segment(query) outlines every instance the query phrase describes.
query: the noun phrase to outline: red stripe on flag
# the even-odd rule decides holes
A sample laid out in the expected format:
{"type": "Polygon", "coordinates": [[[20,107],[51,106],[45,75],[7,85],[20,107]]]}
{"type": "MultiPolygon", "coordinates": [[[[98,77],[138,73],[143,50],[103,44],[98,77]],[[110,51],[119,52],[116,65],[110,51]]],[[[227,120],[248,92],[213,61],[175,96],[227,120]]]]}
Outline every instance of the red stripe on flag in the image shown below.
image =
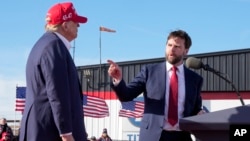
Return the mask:
{"type": "Polygon", "coordinates": [[[122,102],[122,108],[119,112],[119,116],[122,117],[138,118],[141,118],[143,116],[144,110],[144,102],[136,101],[133,101],[129,102],[122,102]]]}
{"type": "Polygon", "coordinates": [[[96,97],[90,96],[86,96],[85,94],[86,101],[85,101],[83,106],[84,116],[89,117],[101,118],[109,116],[109,110],[107,105],[104,99],[101,99],[96,97]]]}
{"type": "Polygon", "coordinates": [[[24,111],[25,103],[25,99],[16,99],[15,110],[15,111],[19,111],[23,112],[24,111]]]}

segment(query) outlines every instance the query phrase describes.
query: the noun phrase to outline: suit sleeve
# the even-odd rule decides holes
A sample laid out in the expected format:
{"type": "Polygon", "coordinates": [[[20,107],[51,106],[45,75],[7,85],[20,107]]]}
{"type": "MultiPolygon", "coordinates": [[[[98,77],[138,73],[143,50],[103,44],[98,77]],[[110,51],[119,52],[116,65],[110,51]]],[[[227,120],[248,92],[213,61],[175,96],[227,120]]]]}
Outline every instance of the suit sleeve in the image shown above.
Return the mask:
{"type": "Polygon", "coordinates": [[[140,73],[128,84],[125,83],[124,79],[122,79],[120,83],[116,86],[112,83],[111,82],[111,87],[116,93],[116,94],[120,101],[124,102],[129,101],[131,101],[138,96],[143,92],[145,91],[146,79],[147,72],[147,68],[145,67],[143,67],[140,73]]]}
{"type": "Polygon", "coordinates": [[[41,61],[42,70],[44,74],[45,78],[46,88],[47,95],[51,106],[54,120],[58,130],[60,134],[63,134],[72,132],[72,120],[70,115],[71,111],[71,107],[70,96],[68,73],[66,57],[67,50],[63,43],[59,42],[60,41],[55,41],[55,42],[49,45],[43,54],[41,61]]]}

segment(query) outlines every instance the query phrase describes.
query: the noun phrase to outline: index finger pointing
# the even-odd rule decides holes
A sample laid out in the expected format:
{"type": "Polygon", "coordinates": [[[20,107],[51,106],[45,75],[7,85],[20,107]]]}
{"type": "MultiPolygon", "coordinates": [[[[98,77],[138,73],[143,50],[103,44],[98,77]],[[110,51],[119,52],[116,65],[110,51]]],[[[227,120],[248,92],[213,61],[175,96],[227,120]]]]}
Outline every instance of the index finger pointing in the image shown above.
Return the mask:
{"type": "Polygon", "coordinates": [[[108,63],[112,65],[116,65],[116,63],[115,63],[111,60],[107,60],[108,63]]]}

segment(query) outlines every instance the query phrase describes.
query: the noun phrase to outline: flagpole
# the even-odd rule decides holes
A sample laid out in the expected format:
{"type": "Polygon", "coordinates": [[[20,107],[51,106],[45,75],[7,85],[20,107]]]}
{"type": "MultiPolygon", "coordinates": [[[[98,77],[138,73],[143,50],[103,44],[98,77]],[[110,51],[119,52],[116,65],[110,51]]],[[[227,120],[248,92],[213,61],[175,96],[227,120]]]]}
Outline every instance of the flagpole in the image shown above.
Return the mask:
{"type": "MultiPolygon", "coordinates": [[[[15,114],[14,127],[14,135],[16,135],[16,109],[15,110],[15,114]]],[[[16,89],[17,91],[18,84],[16,84],[16,89]]],[[[16,106],[14,107],[16,108],[16,106]]],[[[15,103],[16,105],[16,102],[15,103]]]]}
{"type": "Polygon", "coordinates": [[[99,68],[100,66],[99,73],[99,81],[98,90],[100,88],[101,82],[101,71],[102,73],[101,68],[102,70],[101,66],[102,62],[101,53],[101,30],[99,30],[100,34],[99,35],[99,51],[100,55],[99,53],[100,57],[100,64],[99,68]]]}
{"type": "Polygon", "coordinates": [[[14,135],[16,135],[16,112],[15,110],[15,114],[14,125],[14,135]]]}
{"type": "Polygon", "coordinates": [[[103,85],[101,82],[101,80],[102,76],[101,78],[102,74],[101,76],[102,70],[102,58],[101,43],[101,33],[102,31],[109,32],[117,32],[114,30],[110,29],[100,26],[99,29],[100,33],[99,38],[99,42],[100,56],[100,61],[99,76],[99,82],[98,89],[100,89],[103,85]]]}

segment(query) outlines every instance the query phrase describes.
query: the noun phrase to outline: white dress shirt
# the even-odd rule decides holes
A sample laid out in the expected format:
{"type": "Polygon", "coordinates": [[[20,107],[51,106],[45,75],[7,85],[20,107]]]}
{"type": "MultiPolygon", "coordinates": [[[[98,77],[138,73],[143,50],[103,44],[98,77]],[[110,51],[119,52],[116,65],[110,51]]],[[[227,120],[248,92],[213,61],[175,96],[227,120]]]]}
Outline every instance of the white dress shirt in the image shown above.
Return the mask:
{"type": "Polygon", "coordinates": [[[68,50],[70,50],[71,46],[70,42],[63,36],[59,33],[58,32],[54,32],[62,41],[68,50]]]}
{"type": "MultiPolygon", "coordinates": [[[[178,79],[178,119],[182,118],[183,116],[184,107],[185,101],[185,84],[184,69],[184,65],[182,64],[176,67],[179,69],[176,71],[178,79]]],[[[165,107],[165,118],[164,122],[163,129],[169,131],[180,131],[179,126],[179,122],[175,123],[177,124],[173,126],[168,122],[168,118],[169,96],[170,79],[172,74],[172,70],[171,69],[173,65],[169,63],[166,60],[166,68],[167,72],[166,79],[166,91],[165,98],[166,102],[165,107]]]]}

